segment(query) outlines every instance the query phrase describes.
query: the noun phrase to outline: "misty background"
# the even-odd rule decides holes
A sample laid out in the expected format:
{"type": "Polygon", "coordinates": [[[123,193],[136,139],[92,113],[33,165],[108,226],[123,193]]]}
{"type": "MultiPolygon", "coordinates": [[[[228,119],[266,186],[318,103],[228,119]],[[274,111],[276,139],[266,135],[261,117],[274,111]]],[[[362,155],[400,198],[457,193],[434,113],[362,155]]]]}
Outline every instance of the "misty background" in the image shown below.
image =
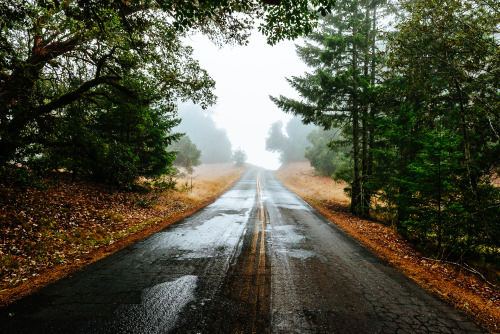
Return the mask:
{"type": "Polygon", "coordinates": [[[177,130],[186,133],[202,152],[201,160],[207,164],[216,156],[227,154],[227,143],[222,139],[213,145],[214,150],[204,146],[210,146],[205,140],[213,140],[215,137],[203,137],[205,125],[213,130],[213,123],[219,132],[224,130],[234,150],[239,147],[245,151],[248,157],[247,162],[264,168],[277,169],[280,165],[280,152],[266,151],[266,140],[271,124],[280,121],[285,124],[293,117],[284,113],[269,99],[269,95],[277,96],[282,95],[298,98],[297,92],[289,86],[285,78],[304,74],[308,67],[296,56],[295,44],[302,41],[283,41],[272,47],[267,44],[264,36],[256,31],[252,34],[248,46],[233,46],[227,45],[222,48],[217,47],[204,36],[196,35],[185,39],[186,43],[194,48],[194,57],[216,82],[217,104],[204,111],[199,107],[188,104],[180,104],[179,113],[183,120],[177,130]],[[218,147],[221,152],[215,152],[218,147]]]}

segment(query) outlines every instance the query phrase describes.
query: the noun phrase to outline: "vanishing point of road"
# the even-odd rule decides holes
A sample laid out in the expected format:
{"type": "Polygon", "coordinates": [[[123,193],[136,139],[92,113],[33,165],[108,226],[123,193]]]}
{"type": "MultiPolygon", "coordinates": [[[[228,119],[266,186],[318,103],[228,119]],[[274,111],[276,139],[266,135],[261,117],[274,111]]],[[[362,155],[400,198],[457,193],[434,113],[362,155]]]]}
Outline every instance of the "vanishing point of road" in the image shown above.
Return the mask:
{"type": "Polygon", "coordinates": [[[451,307],[436,298],[382,260],[376,257],[342,231],[328,222],[313,209],[283,186],[270,171],[253,169],[245,173],[238,183],[211,205],[174,225],[54,283],[0,311],[0,333],[483,333],[476,325],[451,307]]]}

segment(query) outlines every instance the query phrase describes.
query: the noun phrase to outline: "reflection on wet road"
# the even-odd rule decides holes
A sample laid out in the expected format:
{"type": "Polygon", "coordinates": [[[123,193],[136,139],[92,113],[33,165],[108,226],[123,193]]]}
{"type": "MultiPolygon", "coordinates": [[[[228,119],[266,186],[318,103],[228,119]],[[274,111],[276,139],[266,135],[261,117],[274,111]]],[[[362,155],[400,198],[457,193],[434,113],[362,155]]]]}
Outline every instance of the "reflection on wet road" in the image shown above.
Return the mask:
{"type": "Polygon", "coordinates": [[[323,218],[305,203],[279,183],[270,171],[253,169],[247,172],[233,188],[211,205],[178,223],[142,241],[92,265],[0,311],[0,333],[306,333],[481,333],[480,329],[450,307],[439,301],[384,262],[374,256],[323,218]]]}

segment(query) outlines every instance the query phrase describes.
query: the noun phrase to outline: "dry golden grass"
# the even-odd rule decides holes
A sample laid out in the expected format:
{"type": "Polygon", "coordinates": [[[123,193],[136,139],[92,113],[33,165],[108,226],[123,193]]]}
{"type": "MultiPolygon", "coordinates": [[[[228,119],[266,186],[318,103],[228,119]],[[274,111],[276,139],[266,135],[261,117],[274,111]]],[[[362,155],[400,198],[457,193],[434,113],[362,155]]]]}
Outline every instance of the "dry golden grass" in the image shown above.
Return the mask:
{"type": "Polygon", "coordinates": [[[328,178],[314,176],[308,163],[293,163],[282,167],[276,173],[279,180],[303,199],[320,212],[323,216],[359,241],[378,256],[384,259],[400,270],[406,275],[436,295],[475,319],[480,324],[493,333],[500,333],[500,289],[492,287],[476,277],[462,271],[456,270],[456,267],[427,259],[420,254],[400,235],[393,228],[374,222],[358,218],[347,213],[348,199],[343,192],[344,185],[335,182],[328,178]]]}
{"type": "Polygon", "coordinates": [[[330,201],[334,201],[339,204],[347,206],[350,202],[344,191],[346,184],[343,182],[337,182],[328,177],[314,175],[314,170],[308,162],[295,162],[283,166],[276,172],[276,176],[293,191],[300,194],[301,197],[305,197],[316,200],[325,202],[330,201]]]}
{"type": "Polygon", "coordinates": [[[225,189],[228,185],[232,184],[239,179],[246,168],[238,168],[232,163],[225,163],[221,164],[207,164],[196,167],[194,172],[190,175],[185,174],[185,176],[176,178],[177,184],[177,188],[186,188],[186,190],[178,194],[188,199],[193,200],[198,202],[202,201],[219,193],[221,189],[225,189]]]}

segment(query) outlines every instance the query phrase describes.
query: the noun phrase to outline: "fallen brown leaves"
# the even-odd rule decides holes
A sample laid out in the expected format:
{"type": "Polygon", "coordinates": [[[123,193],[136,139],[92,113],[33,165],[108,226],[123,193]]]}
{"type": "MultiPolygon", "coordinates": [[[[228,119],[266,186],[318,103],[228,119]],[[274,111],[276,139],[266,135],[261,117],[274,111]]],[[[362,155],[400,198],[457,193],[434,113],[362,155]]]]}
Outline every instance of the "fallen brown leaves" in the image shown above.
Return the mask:
{"type": "Polygon", "coordinates": [[[346,198],[343,194],[339,196],[339,191],[345,186],[327,178],[314,176],[308,163],[295,163],[284,166],[276,173],[279,179],[288,187],[316,209],[331,222],[337,225],[379,256],[387,261],[433,293],[475,319],[482,325],[493,333],[500,333],[500,289],[492,287],[476,276],[460,269],[455,266],[425,258],[408,242],[392,228],[378,223],[354,217],[347,212],[346,198]]]}
{"type": "Polygon", "coordinates": [[[56,173],[46,180],[47,188],[42,190],[33,188],[22,190],[7,181],[0,185],[0,305],[4,305],[27,294],[80,268],[144,238],[183,218],[211,202],[234,183],[245,170],[234,168],[232,164],[219,164],[208,166],[201,166],[195,173],[193,192],[168,191],[163,193],[138,193],[113,190],[107,187],[80,180],[72,181],[70,176],[65,173],[56,173]]]}

